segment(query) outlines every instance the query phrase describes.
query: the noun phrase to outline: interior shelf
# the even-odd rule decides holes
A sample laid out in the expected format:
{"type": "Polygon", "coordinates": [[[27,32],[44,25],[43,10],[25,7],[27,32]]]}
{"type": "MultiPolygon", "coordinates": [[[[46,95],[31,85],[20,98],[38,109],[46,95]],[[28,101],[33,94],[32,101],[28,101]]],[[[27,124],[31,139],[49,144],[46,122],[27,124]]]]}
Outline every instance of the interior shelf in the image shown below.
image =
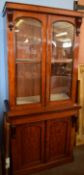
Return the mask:
{"type": "Polygon", "coordinates": [[[17,58],[19,59],[16,59],[16,63],[41,63],[41,60],[31,59],[28,58],[24,59],[20,58],[22,59],[17,58]]]}
{"type": "Polygon", "coordinates": [[[69,99],[69,96],[67,94],[63,93],[59,93],[57,94],[51,94],[50,99],[52,101],[67,100],[69,99]]]}
{"type": "Polygon", "coordinates": [[[72,63],[72,59],[52,59],[52,62],[50,63],[72,63]]]}
{"type": "Polygon", "coordinates": [[[40,96],[32,96],[28,97],[17,97],[16,100],[16,104],[21,105],[22,104],[26,104],[39,103],[40,101],[40,96]]]}

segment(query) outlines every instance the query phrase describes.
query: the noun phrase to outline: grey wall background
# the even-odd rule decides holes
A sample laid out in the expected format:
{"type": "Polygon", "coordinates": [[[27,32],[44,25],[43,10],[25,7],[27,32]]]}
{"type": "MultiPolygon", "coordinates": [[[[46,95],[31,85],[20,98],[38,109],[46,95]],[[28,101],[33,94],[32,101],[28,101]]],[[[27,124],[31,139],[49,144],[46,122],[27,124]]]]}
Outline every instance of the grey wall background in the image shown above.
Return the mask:
{"type": "MultiPolygon", "coordinates": [[[[6,0],[0,0],[0,138],[1,136],[1,129],[3,117],[3,102],[7,95],[6,84],[6,80],[5,82],[6,77],[5,72],[5,65],[6,67],[5,63],[4,44],[4,35],[3,22],[2,11],[5,1],[6,0]]],[[[39,5],[48,6],[60,8],[69,9],[73,9],[73,4],[74,0],[62,0],[64,1],[60,0],[40,0],[42,1],[38,0],[8,0],[8,2],[17,2],[31,4],[35,4],[39,5]]]]}

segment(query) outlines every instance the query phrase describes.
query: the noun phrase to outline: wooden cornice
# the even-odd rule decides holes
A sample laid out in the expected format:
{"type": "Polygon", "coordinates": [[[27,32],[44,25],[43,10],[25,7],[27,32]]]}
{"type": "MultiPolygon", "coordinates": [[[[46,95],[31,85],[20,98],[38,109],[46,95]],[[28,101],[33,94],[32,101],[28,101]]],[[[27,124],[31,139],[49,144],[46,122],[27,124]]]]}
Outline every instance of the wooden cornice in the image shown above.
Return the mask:
{"type": "Polygon", "coordinates": [[[35,5],[31,5],[19,3],[15,3],[11,2],[13,3],[9,2],[6,2],[4,6],[3,12],[3,16],[5,14],[7,10],[15,10],[24,11],[22,10],[26,11],[30,11],[33,12],[31,11],[38,13],[54,14],[62,15],[66,16],[75,17],[82,17],[82,14],[79,12],[77,12],[73,10],[69,10],[57,8],[48,7],[35,5]]]}

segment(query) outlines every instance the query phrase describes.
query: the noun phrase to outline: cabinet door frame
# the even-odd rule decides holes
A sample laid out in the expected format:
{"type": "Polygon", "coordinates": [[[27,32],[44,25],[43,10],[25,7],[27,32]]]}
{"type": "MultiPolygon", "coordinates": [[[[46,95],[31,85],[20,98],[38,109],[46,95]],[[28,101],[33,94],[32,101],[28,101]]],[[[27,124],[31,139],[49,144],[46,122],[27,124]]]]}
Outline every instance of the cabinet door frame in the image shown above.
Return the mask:
{"type": "MultiPolygon", "coordinates": [[[[42,23],[42,50],[43,48],[42,55],[42,61],[41,66],[42,64],[41,69],[42,69],[41,74],[41,78],[42,76],[41,81],[42,79],[41,84],[41,99],[40,103],[27,104],[17,105],[16,104],[16,77],[15,73],[16,75],[16,71],[15,60],[16,60],[15,55],[15,50],[14,39],[15,41],[14,34],[14,27],[13,27],[11,31],[9,27],[7,28],[8,40],[8,70],[9,86],[9,101],[11,109],[24,109],[24,108],[36,110],[36,109],[39,110],[43,108],[45,103],[45,68],[46,52],[46,34],[47,20],[47,16],[45,14],[30,12],[14,11],[12,22],[14,26],[15,20],[16,21],[19,18],[24,17],[28,18],[27,17],[31,18],[36,19],[42,23]]],[[[7,21],[8,23],[10,22],[8,21],[7,21]]],[[[8,26],[10,25],[8,24],[7,24],[8,26]]]]}
{"type": "Polygon", "coordinates": [[[62,16],[54,15],[49,15],[48,18],[48,24],[47,39],[48,44],[47,47],[47,58],[46,65],[47,69],[46,78],[47,76],[46,81],[47,79],[46,88],[46,107],[48,111],[51,107],[51,109],[55,109],[57,107],[59,110],[62,106],[64,110],[64,106],[68,107],[73,105],[75,103],[76,91],[76,87],[77,75],[78,55],[78,51],[79,47],[77,46],[76,45],[76,41],[77,43],[78,36],[76,36],[76,30],[75,31],[74,42],[73,61],[73,66],[72,77],[71,96],[70,98],[66,100],[52,101],[49,100],[50,94],[50,81],[51,69],[51,65],[52,51],[52,47],[51,43],[52,39],[52,27],[51,27],[54,22],[69,22],[76,28],[76,22],[74,16],[73,18],[71,17],[62,16]]]}

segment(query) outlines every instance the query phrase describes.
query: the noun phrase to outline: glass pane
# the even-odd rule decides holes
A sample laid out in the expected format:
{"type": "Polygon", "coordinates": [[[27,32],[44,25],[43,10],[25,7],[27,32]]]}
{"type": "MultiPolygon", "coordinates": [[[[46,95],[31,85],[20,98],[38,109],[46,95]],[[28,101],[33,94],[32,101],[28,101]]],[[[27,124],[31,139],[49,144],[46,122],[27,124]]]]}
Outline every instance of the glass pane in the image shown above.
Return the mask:
{"type": "Polygon", "coordinates": [[[22,18],[18,20],[15,25],[15,38],[16,56],[16,104],[22,104],[37,103],[41,102],[41,69],[42,51],[42,46],[41,29],[42,27],[41,22],[35,19],[31,18],[22,18]]]}
{"type": "Polygon", "coordinates": [[[71,94],[72,79],[73,63],[73,45],[75,33],[75,28],[72,24],[68,22],[64,22],[60,21],[61,22],[57,22],[53,23],[52,28],[52,50],[51,67],[51,83],[50,96],[50,100],[52,101],[65,100],[70,98],[71,94]]]}

